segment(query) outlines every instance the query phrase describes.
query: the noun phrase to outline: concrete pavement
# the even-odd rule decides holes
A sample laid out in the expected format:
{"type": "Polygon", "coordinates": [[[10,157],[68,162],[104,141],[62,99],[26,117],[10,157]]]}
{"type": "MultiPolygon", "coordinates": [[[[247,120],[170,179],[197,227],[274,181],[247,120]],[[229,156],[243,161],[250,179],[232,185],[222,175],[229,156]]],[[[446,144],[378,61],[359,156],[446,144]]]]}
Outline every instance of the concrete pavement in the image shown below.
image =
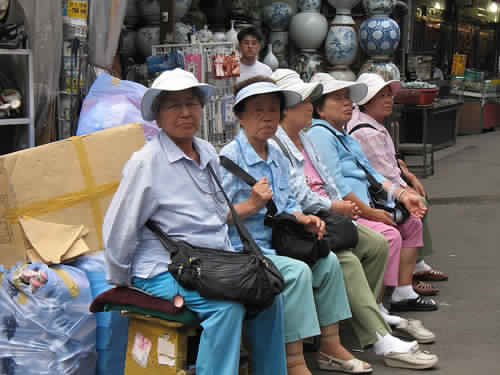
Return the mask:
{"type": "MultiPolygon", "coordinates": [[[[440,151],[435,154],[435,175],[422,180],[431,199],[431,210],[429,214],[435,253],[426,261],[437,268],[447,272],[450,277],[449,281],[437,283],[441,290],[437,298],[441,308],[435,312],[402,314],[423,320],[426,327],[435,332],[438,338],[437,343],[421,347],[440,355],[440,366],[428,373],[439,375],[463,375],[500,374],[500,245],[497,239],[500,234],[500,131],[490,133],[459,137],[455,146],[440,151]]],[[[369,350],[353,354],[373,364],[375,374],[412,374],[418,371],[386,368],[382,360],[376,356],[369,350]]],[[[343,329],[343,339],[348,349],[359,348],[346,325],[343,329]]],[[[330,373],[316,369],[312,353],[306,355],[310,367],[315,375],[330,373]]]]}

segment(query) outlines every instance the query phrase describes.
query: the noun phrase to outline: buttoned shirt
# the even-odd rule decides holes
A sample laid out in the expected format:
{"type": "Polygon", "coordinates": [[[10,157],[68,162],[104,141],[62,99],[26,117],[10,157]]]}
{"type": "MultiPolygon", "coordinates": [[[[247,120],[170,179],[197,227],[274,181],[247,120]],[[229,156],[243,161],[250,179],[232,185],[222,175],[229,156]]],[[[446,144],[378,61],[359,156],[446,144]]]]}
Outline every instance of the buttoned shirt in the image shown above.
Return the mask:
{"type": "Polygon", "coordinates": [[[220,177],[220,168],[215,150],[209,143],[197,138],[193,140],[194,146],[200,157],[200,164],[186,155],[162,130],[158,135],[133,155],[124,168],[120,185],[114,196],[105,216],[103,230],[107,268],[107,279],[115,285],[130,285],[132,277],[150,278],[167,271],[170,258],[168,251],[162,246],[155,234],[145,227],[145,223],[150,219],[158,224],[160,228],[174,240],[183,240],[195,246],[232,250],[226,224],[229,207],[207,168],[208,163],[220,177]]]}
{"type": "Polygon", "coordinates": [[[347,132],[351,131],[357,124],[369,124],[375,128],[361,128],[353,132],[351,136],[358,140],[366,157],[377,171],[394,184],[403,186],[407,186],[406,182],[402,179],[401,174],[395,155],[395,147],[392,139],[389,133],[383,124],[381,124],[370,116],[361,112],[357,106],[353,112],[353,116],[346,126],[347,132]]]}
{"type": "MultiPolygon", "coordinates": [[[[296,200],[290,187],[289,176],[289,168],[285,157],[277,147],[267,142],[267,160],[263,160],[256,152],[249,142],[244,132],[242,130],[239,135],[231,142],[222,148],[220,154],[230,159],[257,180],[266,177],[273,192],[273,200],[277,208],[277,214],[284,212],[293,213],[302,211],[296,200]]],[[[272,247],[271,242],[272,232],[270,227],[264,225],[264,219],[267,209],[264,207],[255,214],[245,218],[244,222],[257,243],[265,254],[275,255],[276,251],[272,247]]],[[[240,178],[235,176],[230,172],[221,167],[224,190],[233,204],[237,204],[248,200],[250,196],[252,187],[248,185],[240,178]]],[[[235,249],[242,249],[242,244],[234,225],[230,225],[229,233],[232,244],[235,249]]]]}
{"type": "MultiPolygon", "coordinates": [[[[291,159],[287,158],[290,168],[290,185],[297,201],[301,205],[302,209],[311,212],[316,212],[321,209],[331,210],[331,200],[342,200],[336,186],[335,182],[324,166],[315,148],[304,131],[299,131],[299,137],[305,152],[309,157],[313,166],[323,181],[323,188],[326,192],[329,198],[327,198],[312,190],[307,183],[305,172],[305,160],[303,154],[296,146],[285,131],[279,126],[276,135],[282,143],[291,159]]],[[[270,142],[279,148],[279,145],[271,138],[270,142]]]]}
{"type": "Polygon", "coordinates": [[[329,172],[333,175],[337,187],[342,197],[344,197],[350,193],[354,193],[360,200],[369,206],[370,200],[368,189],[369,183],[365,173],[356,163],[356,159],[371,173],[378,182],[383,183],[386,179],[375,170],[365,156],[358,141],[344,132],[339,131],[330,125],[327,121],[321,120],[313,120],[312,126],[307,133],[329,172]],[[340,137],[349,150],[345,149],[337,137],[340,137]],[[329,130],[321,126],[314,126],[318,123],[329,128],[329,130]],[[336,135],[332,134],[332,130],[336,135]]]}

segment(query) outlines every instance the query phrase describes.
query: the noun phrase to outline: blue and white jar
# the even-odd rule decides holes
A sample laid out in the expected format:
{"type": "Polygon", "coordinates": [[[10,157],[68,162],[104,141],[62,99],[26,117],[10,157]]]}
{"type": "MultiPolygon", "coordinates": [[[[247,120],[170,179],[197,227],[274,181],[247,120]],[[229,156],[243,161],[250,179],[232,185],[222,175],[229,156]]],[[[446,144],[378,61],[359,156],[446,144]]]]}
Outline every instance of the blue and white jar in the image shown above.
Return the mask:
{"type": "Polygon", "coordinates": [[[304,12],[305,11],[309,11],[320,12],[321,4],[321,0],[298,0],[297,5],[300,11],[304,12]]]}
{"type": "Polygon", "coordinates": [[[359,74],[366,73],[376,73],[383,77],[385,81],[394,80],[400,80],[400,72],[397,66],[391,61],[381,61],[375,58],[367,60],[360,69],[359,74]]]}
{"type": "Polygon", "coordinates": [[[363,0],[363,5],[366,11],[370,15],[388,15],[392,13],[393,8],[396,4],[396,0],[363,0]]]}
{"type": "Polygon", "coordinates": [[[369,56],[375,57],[390,57],[396,49],[400,40],[400,29],[397,23],[392,19],[386,16],[373,16],[362,23],[360,27],[360,44],[363,49],[369,56]]]}
{"type": "Polygon", "coordinates": [[[266,6],[262,9],[262,16],[265,23],[274,31],[283,31],[287,30],[290,20],[293,14],[292,8],[287,2],[278,1],[270,4],[266,6]]]}
{"type": "Polygon", "coordinates": [[[356,31],[352,26],[342,25],[332,25],[328,33],[325,44],[326,55],[329,63],[335,67],[339,66],[347,66],[351,64],[356,57],[358,50],[358,45],[356,31]]]}

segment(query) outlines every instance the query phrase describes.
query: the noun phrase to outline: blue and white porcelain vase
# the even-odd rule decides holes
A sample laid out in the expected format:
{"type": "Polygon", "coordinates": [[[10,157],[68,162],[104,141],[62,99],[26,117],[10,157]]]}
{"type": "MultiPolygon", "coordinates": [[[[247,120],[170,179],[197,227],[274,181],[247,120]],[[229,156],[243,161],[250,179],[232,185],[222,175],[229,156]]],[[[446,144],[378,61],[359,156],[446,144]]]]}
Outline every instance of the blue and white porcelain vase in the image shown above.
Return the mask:
{"type": "Polygon", "coordinates": [[[396,0],[363,0],[363,5],[368,15],[388,15],[392,13],[393,8],[396,4],[396,0]]]}
{"type": "Polygon", "coordinates": [[[400,41],[400,29],[397,23],[392,19],[383,15],[377,15],[371,17],[363,22],[360,27],[360,45],[367,54],[372,57],[386,57],[388,60],[393,55],[400,41]]]}
{"type": "Polygon", "coordinates": [[[318,49],[322,46],[328,31],[328,22],[325,16],[314,10],[307,10],[296,14],[291,20],[289,29],[290,37],[298,48],[310,50],[318,49]]]}
{"type": "Polygon", "coordinates": [[[332,24],[337,24],[354,25],[355,23],[351,15],[351,9],[355,7],[361,0],[327,0],[331,6],[335,7],[336,11],[336,16],[332,22],[332,24]]]}
{"type": "Polygon", "coordinates": [[[385,59],[382,60],[375,58],[367,60],[361,68],[359,74],[366,73],[376,73],[382,76],[386,81],[391,80],[400,80],[400,72],[398,68],[392,61],[388,61],[385,59]]]}
{"type": "Polygon", "coordinates": [[[285,31],[271,31],[269,39],[269,43],[272,44],[272,49],[273,53],[279,61],[279,68],[288,68],[288,58],[289,32],[285,31]]]}
{"type": "Polygon", "coordinates": [[[298,8],[301,12],[312,11],[320,13],[321,4],[322,0],[298,0],[297,3],[298,8]]]}
{"type": "Polygon", "coordinates": [[[287,31],[293,12],[291,5],[284,1],[276,1],[262,8],[262,17],[264,22],[270,27],[272,31],[287,31]]]}
{"type": "Polygon", "coordinates": [[[323,67],[324,63],[323,58],[321,54],[314,50],[308,51],[303,49],[296,57],[295,64],[294,68],[304,81],[308,82],[315,73],[324,71],[323,67]]]}

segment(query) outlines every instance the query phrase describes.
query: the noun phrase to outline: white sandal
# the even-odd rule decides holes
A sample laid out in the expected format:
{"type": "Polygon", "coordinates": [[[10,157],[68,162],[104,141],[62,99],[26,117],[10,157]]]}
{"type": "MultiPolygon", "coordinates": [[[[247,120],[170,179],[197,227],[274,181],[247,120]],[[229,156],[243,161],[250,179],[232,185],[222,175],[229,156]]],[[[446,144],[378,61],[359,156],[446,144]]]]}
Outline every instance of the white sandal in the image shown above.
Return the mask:
{"type": "Polygon", "coordinates": [[[320,352],[319,355],[328,358],[327,360],[323,360],[318,357],[318,365],[321,370],[334,371],[342,372],[352,374],[358,374],[371,373],[374,369],[371,367],[367,369],[365,366],[367,363],[356,358],[348,360],[341,360],[331,356],[325,353],[320,352]]]}

